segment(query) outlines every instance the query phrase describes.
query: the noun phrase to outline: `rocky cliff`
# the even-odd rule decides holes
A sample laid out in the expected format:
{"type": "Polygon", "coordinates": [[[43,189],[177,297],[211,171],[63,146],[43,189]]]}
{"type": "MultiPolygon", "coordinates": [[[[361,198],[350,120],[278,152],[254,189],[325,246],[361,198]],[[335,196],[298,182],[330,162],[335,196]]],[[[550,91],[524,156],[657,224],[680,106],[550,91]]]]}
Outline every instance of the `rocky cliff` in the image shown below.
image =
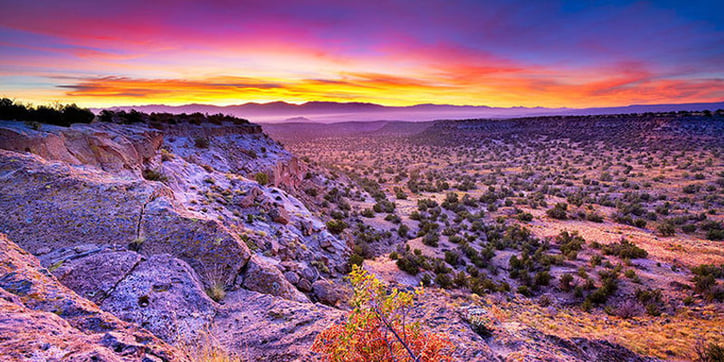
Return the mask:
{"type": "MultiPolygon", "coordinates": [[[[301,337],[286,330],[283,336],[271,326],[267,338],[291,342],[304,337],[311,343],[310,333],[322,328],[316,325],[340,314],[311,303],[322,293],[329,304],[340,302],[327,298],[331,286],[321,281],[337,279],[345,269],[349,247],[327,231],[323,222],[283,188],[294,189],[303,178],[304,166],[254,125],[209,125],[177,124],[154,128],[145,124],[125,125],[101,122],[67,128],[43,125],[38,130],[16,122],[1,122],[0,127],[0,214],[0,230],[25,250],[38,256],[42,263],[63,284],[109,313],[142,327],[170,343],[192,340],[223,325],[232,324],[250,310],[238,304],[256,300],[254,328],[262,328],[265,322],[257,313],[279,308],[295,310],[295,319],[318,313],[318,317],[299,328],[301,337]],[[253,176],[260,173],[268,176],[269,183],[260,184],[253,176]]],[[[272,353],[275,343],[260,343],[245,339],[248,344],[258,343],[260,353],[272,353]]],[[[286,347],[283,356],[294,356],[286,347]]]]}

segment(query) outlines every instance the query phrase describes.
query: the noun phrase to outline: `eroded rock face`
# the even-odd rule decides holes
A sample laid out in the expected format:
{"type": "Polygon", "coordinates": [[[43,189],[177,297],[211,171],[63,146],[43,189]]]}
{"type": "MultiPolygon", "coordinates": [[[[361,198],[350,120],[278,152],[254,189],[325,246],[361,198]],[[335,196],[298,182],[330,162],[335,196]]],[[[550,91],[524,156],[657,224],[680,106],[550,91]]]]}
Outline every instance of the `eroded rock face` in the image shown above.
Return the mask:
{"type": "Polygon", "coordinates": [[[134,325],[120,320],[111,314],[101,310],[93,303],[79,296],[71,290],[58,282],[48,270],[42,267],[37,259],[0,234],[0,337],[0,359],[7,360],[84,360],[133,361],[143,360],[156,361],[167,361],[186,360],[186,356],[148,332],[134,325]]]}
{"type": "Polygon", "coordinates": [[[255,291],[276,296],[299,302],[309,302],[308,298],[293,286],[284,276],[278,268],[259,257],[255,256],[250,260],[244,273],[242,284],[244,288],[255,291]]]}
{"type": "Polygon", "coordinates": [[[195,268],[205,282],[209,270],[220,270],[228,279],[234,279],[251,255],[248,248],[240,239],[215,220],[201,219],[176,211],[172,192],[160,183],[137,180],[127,181],[99,171],[73,169],[64,164],[48,162],[31,155],[26,155],[0,150],[0,172],[5,176],[0,184],[0,209],[7,213],[7,217],[0,219],[0,231],[4,231],[28,251],[36,253],[45,248],[73,247],[82,244],[91,243],[101,245],[138,249],[144,255],[167,253],[187,261],[195,268]]]}
{"type": "Polygon", "coordinates": [[[232,350],[247,351],[246,358],[250,360],[279,361],[319,361],[319,356],[311,352],[310,348],[316,335],[332,323],[341,321],[345,314],[340,310],[317,304],[301,303],[241,289],[227,295],[226,303],[215,317],[212,332],[221,342],[232,350]]]}
{"type": "Polygon", "coordinates": [[[127,245],[136,237],[139,219],[143,205],[157,190],[159,186],[137,181],[127,181],[99,171],[73,168],[62,162],[48,162],[37,156],[0,150],[0,174],[4,176],[0,181],[0,208],[6,217],[0,218],[0,229],[25,249],[33,253],[45,247],[56,248],[86,243],[127,245]]]}
{"type": "Polygon", "coordinates": [[[52,272],[55,277],[64,285],[72,289],[78,294],[99,305],[115,290],[119,283],[131,273],[141,262],[144,258],[139,254],[134,252],[122,250],[114,250],[105,246],[90,245],[86,248],[62,248],[40,257],[41,263],[52,272]]]}
{"type": "Polygon", "coordinates": [[[248,246],[235,234],[231,232],[217,220],[200,219],[180,214],[173,209],[162,198],[147,204],[140,225],[140,237],[142,241],[140,252],[145,255],[162,254],[171,254],[189,263],[197,272],[206,286],[214,282],[211,275],[228,280],[233,280],[245,265],[251,256],[248,246]]]}
{"type": "Polygon", "coordinates": [[[215,312],[214,302],[205,294],[198,279],[189,265],[168,255],[154,255],[143,260],[115,286],[114,290],[99,304],[102,309],[112,313],[122,319],[143,327],[164,340],[172,343],[192,338],[198,333],[208,330],[215,312]]]}
{"type": "Polygon", "coordinates": [[[9,122],[4,126],[0,127],[0,144],[4,149],[22,152],[31,152],[49,160],[57,160],[66,162],[73,165],[90,165],[98,167],[103,170],[117,173],[122,172],[139,175],[144,167],[151,163],[163,141],[162,132],[141,126],[133,127],[125,127],[121,125],[106,123],[90,125],[76,124],[66,128],[57,126],[43,125],[40,130],[34,130],[23,127],[21,122],[9,122]]]}

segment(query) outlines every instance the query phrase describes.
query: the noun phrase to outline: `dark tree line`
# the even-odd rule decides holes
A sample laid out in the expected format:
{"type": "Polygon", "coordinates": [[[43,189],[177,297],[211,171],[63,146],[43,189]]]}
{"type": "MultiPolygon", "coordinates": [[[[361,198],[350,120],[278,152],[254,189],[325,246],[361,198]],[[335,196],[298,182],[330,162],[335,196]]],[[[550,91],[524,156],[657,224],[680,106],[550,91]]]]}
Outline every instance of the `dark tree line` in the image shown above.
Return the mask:
{"type": "Polygon", "coordinates": [[[74,104],[47,106],[43,105],[35,107],[31,106],[27,106],[8,98],[0,98],[0,120],[13,120],[29,122],[34,122],[57,125],[67,127],[74,123],[90,123],[95,117],[91,111],[85,108],[81,108],[74,104]]]}

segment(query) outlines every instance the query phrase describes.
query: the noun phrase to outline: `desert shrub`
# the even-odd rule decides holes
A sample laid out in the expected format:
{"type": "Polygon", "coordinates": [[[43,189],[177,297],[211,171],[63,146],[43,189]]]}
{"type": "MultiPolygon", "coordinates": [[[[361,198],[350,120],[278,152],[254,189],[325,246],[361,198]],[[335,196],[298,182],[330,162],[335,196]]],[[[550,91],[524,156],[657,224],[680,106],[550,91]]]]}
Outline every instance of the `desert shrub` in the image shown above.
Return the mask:
{"type": "Polygon", "coordinates": [[[574,280],[573,275],[569,273],[564,273],[566,274],[561,275],[559,283],[560,290],[567,291],[571,290],[572,286],[573,278],[574,280]]]}
{"type": "Polygon", "coordinates": [[[532,293],[529,287],[525,285],[522,285],[517,288],[517,292],[520,294],[525,296],[528,297],[532,296],[532,293]]]}
{"type": "Polygon", "coordinates": [[[602,216],[596,213],[591,212],[586,214],[586,220],[589,221],[598,223],[602,223],[604,220],[602,216]]]}
{"type": "Polygon", "coordinates": [[[420,323],[407,323],[408,312],[415,307],[414,297],[423,293],[423,289],[419,288],[413,293],[404,292],[397,289],[388,292],[381,281],[355,265],[349,277],[355,293],[349,303],[354,309],[349,313],[346,321],[331,325],[316,337],[312,347],[312,351],[322,354],[324,361],[386,361],[390,360],[403,361],[452,361],[450,354],[453,346],[446,335],[427,331],[420,323]]]}
{"type": "Polygon", "coordinates": [[[718,267],[712,264],[711,265],[707,264],[701,264],[701,265],[691,268],[692,273],[699,275],[711,275],[718,279],[724,278],[724,265],[718,266],[718,267]]]}
{"type": "Polygon", "coordinates": [[[550,217],[556,219],[562,220],[566,220],[568,218],[567,213],[567,209],[568,205],[565,203],[557,203],[554,207],[546,211],[546,214],[550,217]]]}
{"type": "Polygon", "coordinates": [[[552,278],[548,271],[543,271],[536,273],[536,274],[534,278],[534,284],[536,287],[545,286],[549,285],[551,278],[552,278]]]}
{"type": "Polygon", "coordinates": [[[636,259],[639,258],[646,258],[648,254],[646,250],[640,248],[626,239],[623,239],[616,243],[603,246],[602,251],[605,255],[614,255],[620,258],[636,259]]]}
{"type": "Polygon", "coordinates": [[[694,347],[694,351],[696,355],[696,361],[701,362],[719,362],[724,361],[724,346],[714,343],[706,343],[703,341],[698,341],[694,347]]]}
{"type": "Polygon", "coordinates": [[[690,194],[694,194],[698,192],[701,188],[701,186],[697,184],[691,184],[684,186],[682,190],[685,193],[690,194]]]}
{"type": "Polygon", "coordinates": [[[461,272],[456,273],[453,279],[453,282],[456,287],[461,288],[466,287],[468,284],[468,279],[466,274],[462,271],[459,271],[461,272]]]}
{"type": "Polygon", "coordinates": [[[433,247],[437,247],[438,245],[439,239],[439,235],[436,233],[432,232],[427,234],[423,237],[422,242],[425,245],[433,247]]]}
{"type": "Polygon", "coordinates": [[[634,300],[628,299],[616,305],[613,309],[613,314],[622,318],[626,319],[643,315],[644,311],[640,304],[634,300]]]}
{"type": "Polygon", "coordinates": [[[561,253],[570,259],[574,261],[577,257],[577,253],[582,249],[585,244],[585,240],[575,231],[570,233],[564,230],[555,238],[559,246],[561,253]]]}
{"type": "Polygon", "coordinates": [[[646,290],[642,289],[638,289],[636,292],[636,297],[639,302],[644,305],[648,314],[653,316],[657,316],[661,314],[660,309],[663,303],[662,297],[662,293],[660,289],[650,289],[646,290]]]}
{"type": "Polygon", "coordinates": [[[66,105],[42,106],[34,107],[24,105],[7,98],[0,98],[0,120],[11,120],[24,121],[32,123],[41,123],[57,125],[67,127],[75,123],[90,123],[95,117],[91,111],[85,108],[81,108],[74,104],[66,105]]]}
{"type": "Polygon", "coordinates": [[[403,238],[407,238],[409,230],[409,226],[403,224],[399,226],[397,232],[399,236],[403,238]]]}
{"type": "Polygon", "coordinates": [[[638,228],[645,228],[647,224],[647,221],[644,219],[638,218],[633,221],[633,226],[637,227],[638,228]]]}
{"type": "Polygon", "coordinates": [[[445,251],[445,261],[452,266],[455,266],[459,264],[460,260],[460,254],[456,252],[452,251],[445,251]]]}
{"type": "Polygon", "coordinates": [[[718,223],[716,228],[711,228],[707,231],[706,238],[709,240],[719,241],[724,240],[724,228],[723,228],[721,223],[718,223]]]}
{"type": "Polygon", "coordinates": [[[210,142],[207,138],[201,137],[198,137],[194,138],[194,143],[195,147],[205,149],[209,147],[210,146],[210,142]]]}
{"type": "Polygon", "coordinates": [[[263,172],[259,172],[254,175],[254,177],[255,181],[261,185],[265,185],[269,183],[269,175],[263,172]]]}
{"type": "Polygon", "coordinates": [[[696,225],[694,224],[688,224],[681,226],[682,233],[683,232],[688,234],[693,233],[696,231],[696,225]]]}
{"type": "Polygon", "coordinates": [[[395,204],[392,202],[385,200],[380,200],[374,205],[373,206],[373,210],[378,213],[390,213],[394,212],[395,208],[395,204]]]}
{"type": "Polygon", "coordinates": [[[529,213],[526,212],[518,214],[517,219],[524,222],[529,222],[533,220],[533,215],[529,213]]]}
{"type": "Polygon", "coordinates": [[[360,266],[362,265],[364,261],[364,257],[361,255],[356,253],[352,253],[349,258],[348,261],[348,263],[350,266],[355,265],[360,266]]]}
{"type": "Polygon", "coordinates": [[[163,182],[167,181],[167,177],[158,171],[153,170],[149,169],[146,169],[142,171],[142,175],[144,179],[152,181],[158,181],[163,182]]]}
{"type": "Polygon", "coordinates": [[[669,236],[673,236],[675,233],[675,228],[674,224],[668,221],[667,221],[658,225],[657,230],[661,236],[667,237],[669,236]]]}
{"type": "Polygon", "coordinates": [[[445,289],[450,289],[453,285],[453,281],[449,274],[445,273],[440,273],[442,274],[437,274],[434,280],[436,284],[445,289]]]}
{"type": "Polygon", "coordinates": [[[717,279],[724,277],[724,265],[717,267],[713,265],[701,265],[691,269],[695,275],[692,281],[694,284],[694,290],[698,293],[702,294],[705,298],[711,300],[715,299],[720,301],[724,300],[724,287],[717,283],[717,279]]]}
{"type": "Polygon", "coordinates": [[[399,269],[409,274],[414,275],[418,275],[420,268],[420,256],[411,255],[407,253],[397,259],[396,264],[399,269]]]}
{"type": "Polygon", "coordinates": [[[344,221],[340,220],[331,220],[326,223],[327,228],[330,232],[334,234],[338,234],[342,232],[344,229],[348,227],[348,226],[344,221]]]}

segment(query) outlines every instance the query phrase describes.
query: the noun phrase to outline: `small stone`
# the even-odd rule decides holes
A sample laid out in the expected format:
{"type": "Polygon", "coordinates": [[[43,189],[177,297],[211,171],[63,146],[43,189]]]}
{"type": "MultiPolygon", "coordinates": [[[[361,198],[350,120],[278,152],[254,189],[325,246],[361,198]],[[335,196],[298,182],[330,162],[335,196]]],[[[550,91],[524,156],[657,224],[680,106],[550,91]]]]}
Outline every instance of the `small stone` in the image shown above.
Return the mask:
{"type": "Polygon", "coordinates": [[[297,285],[298,289],[306,293],[312,292],[313,289],[312,284],[309,280],[305,279],[301,279],[297,285]]]}
{"type": "Polygon", "coordinates": [[[284,273],[285,278],[291,283],[291,284],[296,285],[299,283],[300,279],[299,275],[297,273],[293,272],[289,272],[284,273]]]}
{"type": "Polygon", "coordinates": [[[313,282],[317,279],[318,275],[318,273],[315,269],[307,267],[302,270],[302,277],[307,280],[311,282],[313,282]]]}

